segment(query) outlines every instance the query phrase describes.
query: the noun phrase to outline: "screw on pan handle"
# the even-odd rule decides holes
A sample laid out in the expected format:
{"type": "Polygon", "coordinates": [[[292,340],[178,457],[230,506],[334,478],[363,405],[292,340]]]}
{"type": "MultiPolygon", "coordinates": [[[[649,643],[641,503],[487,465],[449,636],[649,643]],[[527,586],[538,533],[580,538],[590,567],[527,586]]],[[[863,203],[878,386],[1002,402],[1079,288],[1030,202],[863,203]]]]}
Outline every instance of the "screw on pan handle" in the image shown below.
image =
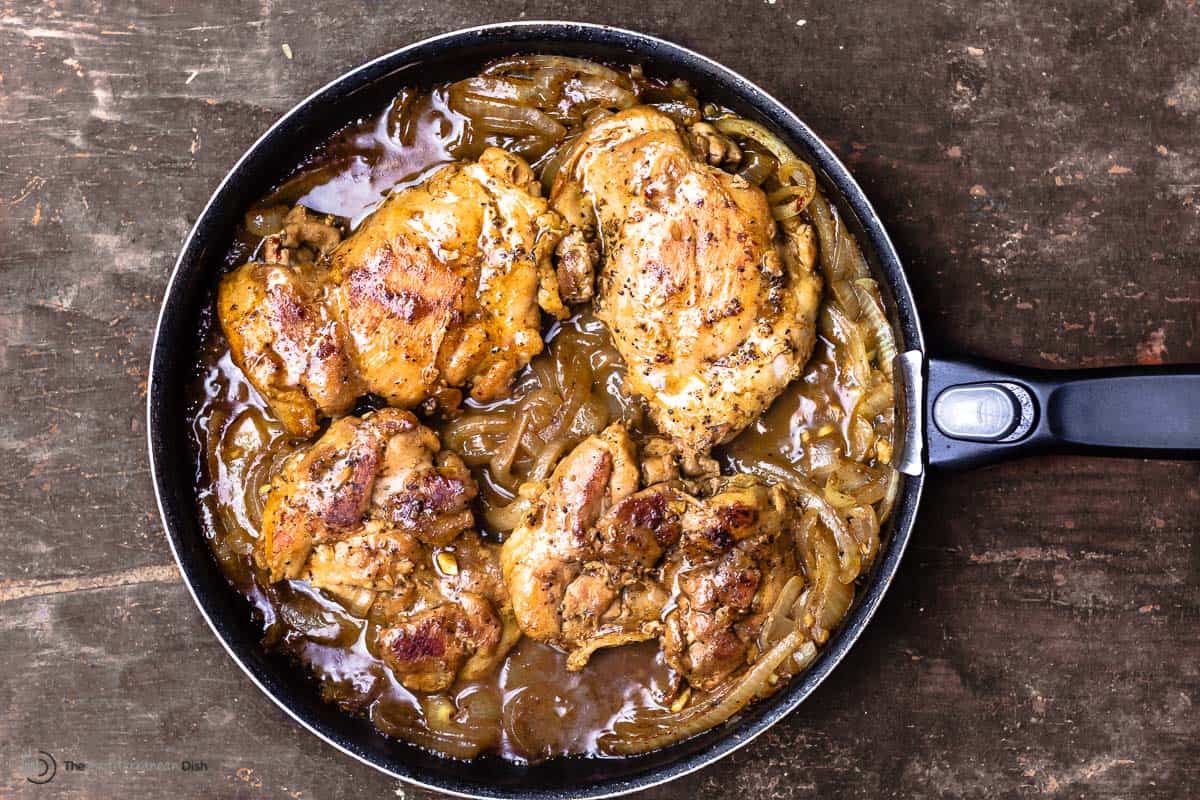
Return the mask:
{"type": "Polygon", "coordinates": [[[1200,459],[1200,366],[1100,369],[1061,371],[1032,370],[969,359],[929,359],[925,398],[928,463],[933,466],[955,468],[976,466],[1014,457],[1047,451],[1148,458],[1200,459]]]}

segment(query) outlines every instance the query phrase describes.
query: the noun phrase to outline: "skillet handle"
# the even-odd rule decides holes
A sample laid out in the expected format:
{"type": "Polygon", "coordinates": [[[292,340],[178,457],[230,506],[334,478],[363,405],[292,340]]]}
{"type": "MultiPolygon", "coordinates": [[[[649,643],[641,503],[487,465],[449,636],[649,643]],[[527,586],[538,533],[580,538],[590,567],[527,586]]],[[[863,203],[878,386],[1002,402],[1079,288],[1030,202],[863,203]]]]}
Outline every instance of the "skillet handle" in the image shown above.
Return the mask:
{"type": "Polygon", "coordinates": [[[1200,459],[1200,367],[1151,367],[1057,371],[1032,370],[975,360],[929,359],[926,404],[929,464],[933,466],[955,468],[976,466],[1010,458],[1046,451],[1147,458],[1200,459]]]}

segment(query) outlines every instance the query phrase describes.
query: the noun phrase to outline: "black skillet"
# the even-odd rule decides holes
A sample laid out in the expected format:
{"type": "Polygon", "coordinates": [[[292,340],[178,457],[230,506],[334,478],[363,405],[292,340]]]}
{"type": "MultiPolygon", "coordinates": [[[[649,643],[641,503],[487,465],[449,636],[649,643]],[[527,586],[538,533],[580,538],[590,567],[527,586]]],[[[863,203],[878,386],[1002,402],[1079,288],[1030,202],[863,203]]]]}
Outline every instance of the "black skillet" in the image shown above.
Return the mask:
{"type": "Polygon", "coordinates": [[[898,256],[878,216],[845,166],[795,115],[757,86],[706,57],[656,37],[608,27],[556,21],[492,25],[449,33],[395,51],[351,71],[310,96],[270,128],[235,165],[210,200],[186,240],[165,294],[153,348],[148,399],[149,450],[160,512],[180,569],[200,610],[232,657],[261,689],[298,722],[335,747],[399,779],[454,794],[482,797],[569,798],[610,796],[653,786],[699,769],[745,745],[803,702],[838,664],[874,614],[895,573],[912,530],[928,466],[967,466],[1048,449],[1114,455],[1200,457],[1200,370],[1145,369],[1047,373],[926,357],[919,317],[898,256]],[[289,174],[299,153],[308,152],[348,120],[377,112],[405,85],[426,85],[461,78],[495,57],[532,52],[574,55],[604,62],[644,64],[648,74],[687,79],[702,96],[779,131],[817,171],[826,192],[856,233],[882,288],[899,340],[897,405],[904,424],[898,465],[906,476],[876,565],[842,626],[807,673],[729,723],[669,748],[629,758],[562,758],[520,766],[489,756],[466,763],[443,758],[379,734],[367,720],[352,717],[321,701],[313,684],[298,677],[291,661],[264,650],[248,604],[223,577],[199,525],[182,397],[196,358],[196,329],[237,224],[252,201],[289,174]]]}

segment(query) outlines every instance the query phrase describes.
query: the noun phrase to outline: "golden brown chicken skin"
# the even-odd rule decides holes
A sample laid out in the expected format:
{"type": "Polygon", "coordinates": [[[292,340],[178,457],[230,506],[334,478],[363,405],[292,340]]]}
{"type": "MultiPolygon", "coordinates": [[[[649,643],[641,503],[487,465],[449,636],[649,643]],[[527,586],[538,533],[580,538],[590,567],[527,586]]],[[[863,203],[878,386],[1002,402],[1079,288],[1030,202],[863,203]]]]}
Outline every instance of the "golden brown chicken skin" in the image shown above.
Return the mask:
{"type": "Polygon", "coordinates": [[[649,639],[658,635],[660,610],[668,597],[650,574],[663,549],[653,535],[632,525],[644,500],[638,493],[638,472],[633,444],[623,426],[615,425],[586,439],[560,462],[544,486],[539,486],[534,508],[504,543],[500,560],[518,624],[525,635],[554,644],[568,651],[568,668],[581,669],[596,649],[649,639]]]}
{"type": "Polygon", "coordinates": [[[393,194],[330,258],[334,302],[349,334],[356,364],[369,390],[396,406],[412,407],[440,387],[470,386],[473,398],[487,402],[504,396],[514,374],[542,349],[540,309],[562,316],[550,255],[565,231],[560,216],[550,211],[531,169],[519,158],[494,147],[484,152],[477,163],[455,164],[442,169],[422,185],[393,194]]]}
{"type": "Polygon", "coordinates": [[[477,490],[467,468],[455,454],[439,450],[438,437],[409,413],[388,407],[362,417],[344,417],[333,423],[317,442],[290,457],[271,484],[263,512],[260,561],[274,581],[300,576],[314,548],[362,532],[369,522],[389,535],[404,533],[432,546],[444,544],[474,524],[469,505],[477,490]]]}
{"type": "Polygon", "coordinates": [[[693,482],[669,480],[638,490],[633,447],[621,426],[612,426],[600,434],[586,439],[564,458],[544,486],[538,485],[534,507],[501,548],[501,564],[518,624],[524,634],[568,651],[568,669],[582,669],[596,649],[658,638],[668,664],[683,681],[709,690],[758,657],[756,645],[769,611],[784,585],[799,570],[793,538],[794,505],[784,490],[746,475],[693,482]]]}
{"type": "Polygon", "coordinates": [[[318,441],[291,456],[270,486],[255,558],[271,580],[302,579],[333,597],[355,615],[373,618],[371,645],[401,683],[412,690],[441,691],[460,679],[469,680],[491,672],[520,636],[498,565],[498,546],[484,541],[474,530],[469,504],[477,492],[473,479],[455,454],[440,450],[437,436],[408,412],[386,408],[361,417],[345,417],[333,423],[318,441]]]}
{"type": "Polygon", "coordinates": [[[609,327],[618,350],[627,363],[631,389],[646,399],[653,422],[685,452],[698,453],[732,438],[758,416],[800,372],[813,347],[820,286],[807,248],[803,258],[786,258],[763,191],[710,164],[693,151],[693,137],[662,112],[641,105],[602,119],[584,132],[565,159],[553,186],[550,203],[582,236],[564,238],[559,254],[559,284],[572,301],[588,298],[588,267],[593,260],[601,261],[595,293],[597,314],[609,327]],[[597,260],[586,248],[588,238],[598,240],[601,251],[597,260]]]}
{"type": "Polygon", "coordinates": [[[291,434],[313,436],[322,418],[346,414],[359,396],[371,391],[395,407],[410,408],[432,397],[454,406],[465,387],[477,400],[494,400],[505,395],[514,374],[544,347],[540,331],[541,311],[564,317],[551,257],[565,230],[561,217],[550,210],[530,167],[518,157],[491,147],[476,162],[449,164],[421,184],[394,193],[348,238],[333,248],[333,228],[298,218],[263,251],[284,262],[292,251],[316,254],[317,264],[249,262],[224,278],[219,289],[218,315],[234,359],[291,434]]]}
{"type": "Polygon", "coordinates": [[[680,542],[667,555],[661,567],[661,581],[674,589],[675,603],[664,619],[661,647],[669,665],[688,683],[700,689],[711,689],[758,657],[757,644],[765,619],[787,581],[798,572],[794,539],[794,505],[781,487],[764,484],[759,479],[744,475],[710,480],[680,519],[680,542]]]}
{"type": "Polygon", "coordinates": [[[365,389],[347,350],[345,329],[325,304],[325,277],[321,269],[308,265],[265,264],[252,262],[225,276],[219,285],[217,303],[219,319],[228,339],[232,358],[288,431],[307,438],[317,432],[320,418],[345,415],[365,389]]]}

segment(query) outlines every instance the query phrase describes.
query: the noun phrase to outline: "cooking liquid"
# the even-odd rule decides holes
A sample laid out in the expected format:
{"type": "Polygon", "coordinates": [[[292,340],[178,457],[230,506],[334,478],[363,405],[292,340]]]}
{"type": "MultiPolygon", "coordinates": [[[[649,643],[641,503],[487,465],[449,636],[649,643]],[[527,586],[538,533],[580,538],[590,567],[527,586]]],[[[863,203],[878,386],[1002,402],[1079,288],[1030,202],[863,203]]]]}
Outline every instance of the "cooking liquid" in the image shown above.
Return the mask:
{"type": "MultiPolygon", "coordinates": [[[[488,751],[519,762],[566,754],[607,755],[603,739],[619,722],[634,720],[643,710],[662,712],[671,677],[654,642],[598,651],[581,673],[566,670],[565,655],[546,644],[525,639],[509,654],[501,670],[486,681],[460,682],[446,692],[431,695],[411,692],[395,681],[366,645],[372,622],[352,615],[303,581],[268,584],[251,557],[262,513],[263,489],[285,457],[307,443],[290,439],[230,358],[228,345],[210,313],[206,342],[198,356],[197,378],[189,390],[189,420],[195,460],[197,501],[205,535],[230,584],[250,600],[262,622],[264,646],[288,652],[318,683],[323,697],[348,711],[367,715],[382,732],[461,758],[488,751]]],[[[297,173],[262,201],[260,207],[298,203],[359,222],[391,189],[417,183],[437,167],[461,157],[477,157],[483,145],[470,142],[469,121],[450,110],[437,90],[419,100],[411,145],[400,147],[389,132],[389,113],[348,126],[298,167],[297,173]]],[[[856,397],[842,390],[832,345],[820,338],[802,379],[794,382],[759,421],[715,454],[727,472],[759,459],[799,464],[807,439],[822,435],[843,439],[856,397]]],[[[261,240],[242,229],[225,260],[231,268],[252,257],[261,240]]],[[[550,330],[597,328],[588,311],[550,330]]],[[[617,381],[597,377],[618,407],[617,381]]],[[[601,336],[597,347],[610,347],[601,336]]]]}

